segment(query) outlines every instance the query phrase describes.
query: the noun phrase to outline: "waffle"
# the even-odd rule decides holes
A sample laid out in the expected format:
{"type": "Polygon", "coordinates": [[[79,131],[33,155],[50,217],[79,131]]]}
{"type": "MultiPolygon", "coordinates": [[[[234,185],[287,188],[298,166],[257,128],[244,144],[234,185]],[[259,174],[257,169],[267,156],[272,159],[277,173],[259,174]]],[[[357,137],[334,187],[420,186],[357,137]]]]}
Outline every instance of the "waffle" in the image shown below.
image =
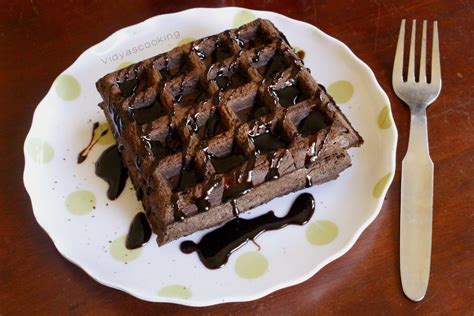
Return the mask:
{"type": "Polygon", "coordinates": [[[291,47],[283,34],[268,20],[258,19],[237,29],[230,30],[177,47],[170,51],[142,61],[103,77],[95,84],[103,99],[99,105],[103,110],[112,129],[138,198],[142,203],[160,245],[200,230],[221,225],[243,212],[290,192],[334,179],[352,163],[346,149],[363,144],[362,139],[321,85],[317,84],[291,47]]]}

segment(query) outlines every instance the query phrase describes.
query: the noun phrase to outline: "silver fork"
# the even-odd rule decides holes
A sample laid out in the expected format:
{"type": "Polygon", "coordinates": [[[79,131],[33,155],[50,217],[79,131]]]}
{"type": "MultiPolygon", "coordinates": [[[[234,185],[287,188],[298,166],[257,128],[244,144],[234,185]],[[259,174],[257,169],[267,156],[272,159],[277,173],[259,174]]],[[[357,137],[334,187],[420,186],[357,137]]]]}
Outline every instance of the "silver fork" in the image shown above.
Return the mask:
{"type": "Polygon", "coordinates": [[[421,301],[426,293],[429,279],[431,250],[433,203],[433,174],[434,166],[429,154],[427,127],[426,109],[439,95],[441,88],[441,77],[438,32],[437,21],[433,25],[433,31],[431,77],[431,81],[427,83],[426,72],[426,55],[427,21],[423,21],[423,25],[419,74],[419,80],[415,82],[415,48],[416,20],[413,19],[407,80],[403,81],[403,65],[405,26],[405,20],[402,20],[400,29],[393,70],[392,82],[395,93],[410,107],[411,117],[408,150],[402,162],[401,196],[400,241],[400,268],[402,287],[406,296],[413,301],[421,301]]]}

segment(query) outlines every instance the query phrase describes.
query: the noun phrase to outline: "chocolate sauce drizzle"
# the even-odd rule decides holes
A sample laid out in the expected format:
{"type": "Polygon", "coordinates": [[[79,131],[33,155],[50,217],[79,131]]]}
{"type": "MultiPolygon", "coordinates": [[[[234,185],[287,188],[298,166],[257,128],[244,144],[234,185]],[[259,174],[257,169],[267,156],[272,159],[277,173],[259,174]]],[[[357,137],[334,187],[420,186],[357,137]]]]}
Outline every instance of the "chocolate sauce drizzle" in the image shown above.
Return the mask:
{"type": "Polygon", "coordinates": [[[114,109],[114,105],[112,104],[110,104],[108,109],[111,117],[112,117],[112,122],[114,125],[113,133],[115,137],[120,136],[123,130],[124,126],[123,121],[118,112],[114,109]]]}
{"type": "Polygon", "coordinates": [[[186,73],[190,70],[190,66],[188,58],[181,60],[180,64],[181,64],[180,68],[175,67],[171,68],[170,67],[170,60],[167,54],[164,61],[164,68],[160,69],[159,71],[162,78],[167,81],[175,77],[182,75],[186,73]]]}
{"type": "Polygon", "coordinates": [[[94,141],[95,132],[99,127],[99,123],[95,122],[93,125],[91,136],[90,140],[88,144],[84,149],[79,152],[77,159],[77,163],[80,164],[86,160],[90,151],[93,147],[100,139],[102,137],[106,135],[109,129],[105,129],[94,141]]]}
{"type": "Polygon", "coordinates": [[[195,168],[195,164],[194,160],[192,160],[182,168],[179,175],[178,174],[178,179],[176,187],[174,191],[176,192],[183,191],[203,181],[203,175],[195,168]]]}
{"type": "MultiPolygon", "coordinates": [[[[253,130],[248,135],[255,147],[255,152],[247,158],[246,170],[240,174],[238,179],[230,178],[229,179],[225,178],[225,188],[223,194],[223,201],[226,202],[231,201],[231,203],[235,213],[239,213],[235,205],[235,199],[248,192],[253,188],[252,175],[252,169],[255,167],[256,155],[266,154],[269,162],[269,170],[266,176],[266,181],[276,179],[280,177],[279,170],[281,159],[285,156],[281,153],[276,153],[277,150],[281,148],[285,148],[288,144],[281,138],[264,125],[254,125],[253,130]]],[[[235,164],[230,170],[236,167],[239,164],[235,164]]],[[[245,157],[242,157],[242,164],[245,160],[245,157]]],[[[233,159],[238,159],[234,157],[233,159]]]]}
{"type": "Polygon", "coordinates": [[[118,85],[121,92],[121,95],[125,98],[129,97],[134,94],[139,82],[138,73],[138,71],[135,67],[134,72],[135,72],[135,76],[132,80],[128,78],[128,73],[127,73],[124,81],[122,82],[117,82],[118,85]]]}
{"type": "Polygon", "coordinates": [[[165,62],[165,66],[164,68],[159,70],[161,77],[165,80],[169,80],[173,77],[172,76],[170,72],[169,63],[169,58],[167,54],[164,61],[165,62]]]}
{"type": "Polygon", "coordinates": [[[275,93],[272,94],[276,96],[280,105],[281,105],[286,108],[290,106],[294,105],[301,101],[301,93],[297,86],[293,84],[278,90],[271,90],[275,93]]]}
{"type": "Polygon", "coordinates": [[[214,190],[218,187],[219,183],[220,182],[211,182],[211,183],[200,198],[196,199],[195,198],[195,202],[199,212],[203,212],[208,211],[211,207],[210,201],[209,200],[210,196],[214,190]]]}
{"type": "Polygon", "coordinates": [[[272,57],[266,66],[259,69],[260,74],[261,74],[265,77],[269,77],[273,76],[277,73],[279,73],[286,69],[288,66],[288,64],[285,59],[282,53],[278,51],[272,57]]]}
{"type": "Polygon", "coordinates": [[[243,48],[245,46],[245,42],[241,39],[238,36],[238,34],[234,39],[237,44],[238,44],[240,48],[243,48]]]}
{"type": "MultiPolygon", "coordinates": [[[[317,151],[316,145],[317,145],[315,141],[314,141],[307,150],[305,160],[305,165],[304,163],[305,168],[310,168],[312,164],[315,160],[317,158],[317,154],[319,150],[317,151]]],[[[312,185],[312,182],[307,186],[308,187],[312,185]]]]}
{"type": "Polygon", "coordinates": [[[256,55],[253,57],[252,58],[252,62],[254,63],[258,63],[260,59],[260,51],[257,51],[256,55]]]}
{"type": "Polygon", "coordinates": [[[309,115],[301,121],[299,125],[298,126],[298,131],[301,135],[305,137],[314,133],[327,127],[328,125],[327,119],[319,110],[315,109],[316,110],[311,111],[309,115]]]}
{"type": "Polygon", "coordinates": [[[254,239],[263,232],[272,230],[276,230],[292,224],[299,225],[303,225],[309,221],[313,214],[315,209],[315,204],[313,196],[308,193],[303,193],[296,198],[286,216],[282,217],[275,216],[272,210],[260,216],[250,219],[236,218],[222,226],[206,234],[198,243],[188,240],[181,243],[180,248],[182,252],[188,254],[196,251],[202,263],[209,269],[216,269],[221,267],[227,262],[230,255],[249,241],[254,239]]]}
{"type": "Polygon", "coordinates": [[[143,124],[148,123],[164,115],[164,110],[159,100],[159,96],[157,96],[155,100],[152,104],[143,107],[137,108],[130,108],[129,110],[131,115],[135,121],[139,124],[143,124]]]}
{"type": "Polygon", "coordinates": [[[141,139],[147,151],[152,155],[158,160],[160,160],[169,155],[177,152],[181,149],[181,144],[178,139],[174,135],[174,130],[170,128],[168,134],[162,143],[160,140],[154,140],[149,136],[142,136],[141,139]]]}
{"type": "Polygon", "coordinates": [[[307,188],[311,187],[313,184],[312,177],[310,175],[306,175],[305,186],[307,188]]]}
{"type": "Polygon", "coordinates": [[[269,130],[266,130],[265,132],[254,135],[250,135],[250,138],[255,146],[256,151],[258,154],[262,154],[276,151],[277,149],[282,148],[286,146],[285,142],[278,136],[273,133],[269,130]]]}
{"type": "Polygon", "coordinates": [[[107,196],[110,200],[114,200],[120,195],[124,188],[128,176],[128,172],[122,162],[120,153],[117,145],[112,145],[104,151],[96,162],[95,167],[95,174],[104,180],[108,183],[109,187],[107,191],[107,196]]]}
{"type": "Polygon", "coordinates": [[[222,71],[219,71],[215,79],[217,85],[221,91],[225,90],[230,84],[230,80],[228,76],[224,75],[222,71]]]}
{"type": "Polygon", "coordinates": [[[223,91],[230,87],[235,87],[243,85],[246,81],[245,75],[243,75],[241,70],[239,69],[238,60],[242,53],[240,50],[234,57],[230,63],[226,74],[224,74],[224,68],[219,69],[214,80],[221,91],[223,91]]]}
{"type": "Polygon", "coordinates": [[[199,126],[197,122],[197,118],[199,114],[200,113],[195,113],[194,115],[190,116],[186,119],[186,126],[189,126],[193,131],[193,132],[197,133],[199,130],[199,126]]]}
{"type": "Polygon", "coordinates": [[[149,223],[145,213],[141,212],[137,213],[131,223],[126,239],[126,248],[131,250],[136,249],[141,247],[149,241],[151,237],[152,231],[149,223]]]}
{"type": "Polygon", "coordinates": [[[276,179],[280,177],[279,170],[281,161],[284,155],[285,154],[275,152],[267,154],[267,159],[269,163],[269,170],[265,178],[265,181],[268,181],[276,179]]]}
{"type": "Polygon", "coordinates": [[[138,85],[138,78],[134,78],[134,79],[124,81],[123,83],[119,83],[119,88],[121,91],[122,96],[126,98],[134,94],[135,90],[138,85]]]}
{"type": "Polygon", "coordinates": [[[192,47],[193,51],[196,53],[200,60],[204,60],[206,57],[207,56],[203,53],[198,45],[196,45],[192,47]]]}
{"type": "Polygon", "coordinates": [[[230,50],[230,48],[225,45],[223,45],[220,41],[216,41],[216,46],[213,52],[212,53],[213,62],[218,61],[220,61],[229,57],[233,54],[232,53],[230,50]]]}

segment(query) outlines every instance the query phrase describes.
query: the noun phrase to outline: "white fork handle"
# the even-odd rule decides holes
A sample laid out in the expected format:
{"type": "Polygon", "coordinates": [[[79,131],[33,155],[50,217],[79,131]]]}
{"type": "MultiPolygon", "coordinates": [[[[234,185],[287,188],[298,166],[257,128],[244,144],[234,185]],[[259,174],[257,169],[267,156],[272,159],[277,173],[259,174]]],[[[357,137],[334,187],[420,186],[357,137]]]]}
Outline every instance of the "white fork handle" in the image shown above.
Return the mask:
{"type": "Polygon", "coordinates": [[[433,176],[434,166],[429,154],[426,112],[425,107],[418,107],[418,109],[412,110],[409,141],[408,149],[402,163],[401,196],[400,248],[400,267],[402,287],[406,296],[413,301],[420,301],[425,295],[428,286],[430,269],[433,205],[433,176]]]}

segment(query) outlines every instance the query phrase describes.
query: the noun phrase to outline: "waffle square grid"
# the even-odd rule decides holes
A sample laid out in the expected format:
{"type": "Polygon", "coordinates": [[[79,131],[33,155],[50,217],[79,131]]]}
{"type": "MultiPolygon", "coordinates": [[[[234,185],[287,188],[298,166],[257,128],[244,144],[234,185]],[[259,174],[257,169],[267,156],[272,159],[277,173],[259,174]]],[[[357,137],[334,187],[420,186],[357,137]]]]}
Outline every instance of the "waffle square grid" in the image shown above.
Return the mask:
{"type": "Polygon", "coordinates": [[[230,30],[189,43],[107,75],[96,83],[103,100],[99,105],[103,110],[111,127],[139,199],[142,203],[160,245],[199,230],[220,225],[237,216],[239,212],[249,210],[274,198],[305,187],[335,179],[341,171],[350,166],[350,158],[346,152],[348,148],[361,145],[363,141],[322,86],[318,85],[281,32],[268,20],[258,19],[237,29],[230,30]]]}

